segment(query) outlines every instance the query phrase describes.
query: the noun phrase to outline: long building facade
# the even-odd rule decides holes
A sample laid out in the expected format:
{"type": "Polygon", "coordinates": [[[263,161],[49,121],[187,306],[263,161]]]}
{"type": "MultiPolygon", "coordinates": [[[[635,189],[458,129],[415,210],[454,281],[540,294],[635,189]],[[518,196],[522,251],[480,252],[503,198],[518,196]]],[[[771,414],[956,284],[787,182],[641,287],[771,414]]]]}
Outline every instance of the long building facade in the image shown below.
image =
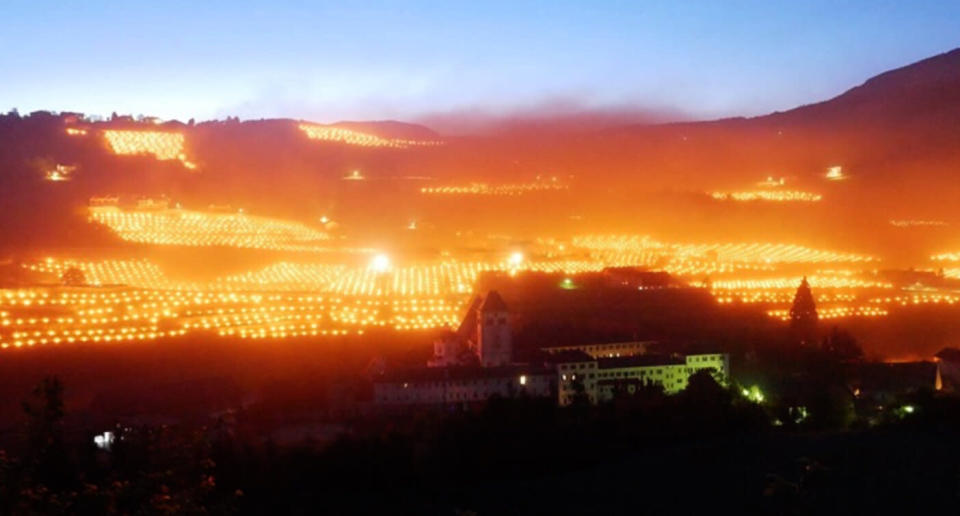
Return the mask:
{"type": "Polygon", "coordinates": [[[374,384],[374,399],[378,405],[438,405],[468,404],[482,402],[496,396],[506,398],[524,396],[539,398],[552,397],[557,388],[555,374],[551,369],[514,365],[516,366],[484,367],[423,368],[389,374],[374,384]]]}
{"type": "Polygon", "coordinates": [[[434,355],[426,367],[386,372],[374,381],[374,402],[381,406],[428,405],[445,405],[481,403],[493,397],[510,397],[523,396],[554,399],[561,406],[572,404],[579,399],[595,404],[611,401],[619,395],[632,395],[642,388],[657,385],[668,395],[685,389],[691,374],[709,369],[719,383],[729,383],[729,355],[721,353],[680,355],[647,353],[652,342],[620,342],[543,348],[540,358],[530,363],[515,363],[513,357],[512,334],[507,306],[497,292],[489,292],[485,298],[473,301],[463,323],[456,332],[450,332],[435,343],[434,355]]]}
{"type": "Polygon", "coordinates": [[[579,356],[569,354],[555,366],[558,377],[557,401],[561,405],[568,405],[574,402],[579,395],[592,403],[601,403],[611,401],[619,394],[632,395],[645,386],[660,386],[666,394],[674,394],[686,388],[690,376],[701,370],[709,370],[717,381],[724,385],[729,384],[729,355],[724,353],[680,355],[657,355],[647,354],[615,357],[597,358],[584,353],[579,356]]]}

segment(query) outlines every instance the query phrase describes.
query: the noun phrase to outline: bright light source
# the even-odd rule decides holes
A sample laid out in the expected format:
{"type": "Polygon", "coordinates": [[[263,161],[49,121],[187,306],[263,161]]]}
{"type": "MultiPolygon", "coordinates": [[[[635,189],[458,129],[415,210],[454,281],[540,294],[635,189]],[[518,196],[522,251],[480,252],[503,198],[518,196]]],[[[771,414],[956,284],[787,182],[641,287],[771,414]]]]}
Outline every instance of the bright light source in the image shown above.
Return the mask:
{"type": "Polygon", "coordinates": [[[390,259],[387,255],[383,254],[378,254],[373,257],[370,263],[370,268],[377,272],[385,272],[390,269],[391,264],[390,259]]]}
{"type": "Polygon", "coordinates": [[[767,176],[766,180],[758,182],[758,186],[770,188],[781,186],[785,185],[785,178],[781,177],[776,179],[774,176],[767,176]]]}
{"type": "Polygon", "coordinates": [[[99,435],[94,436],[94,442],[97,447],[101,449],[109,451],[115,439],[114,433],[110,431],[106,431],[99,435]]]}
{"type": "Polygon", "coordinates": [[[526,385],[527,381],[527,379],[526,375],[521,375],[519,378],[519,383],[522,385],[526,385]]]}
{"type": "Polygon", "coordinates": [[[825,177],[829,180],[835,180],[833,181],[845,179],[841,166],[833,166],[828,168],[828,171],[825,177]]]}
{"type": "Polygon", "coordinates": [[[761,391],[758,386],[754,385],[748,389],[742,389],[741,394],[747,399],[756,403],[761,403],[764,401],[765,397],[761,391]]]}
{"type": "Polygon", "coordinates": [[[69,181],[72,173],[76,170],[76,166],[69,166],[57,164],[55,168],[46,172],[45,177],[46,180],[54,182],[69,181]]]}
{"type": "Polygon", "coordinates": [[[524,260],[524,256],[522,252],[517,251],[512,253],[507,261],[513,266],[519,266],[524,260]]]}

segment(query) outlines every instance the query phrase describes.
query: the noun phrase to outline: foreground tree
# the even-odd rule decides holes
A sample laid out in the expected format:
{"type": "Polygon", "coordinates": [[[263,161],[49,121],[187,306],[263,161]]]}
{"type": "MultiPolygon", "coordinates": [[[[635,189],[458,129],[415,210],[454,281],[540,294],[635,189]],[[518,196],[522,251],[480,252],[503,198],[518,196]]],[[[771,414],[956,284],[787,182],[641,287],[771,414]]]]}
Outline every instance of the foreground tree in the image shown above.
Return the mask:
{"type": "Polygon", "coordinates": [[[815,341],[818,316],[814,299],[809,285],[805,276],[795,294],[794,301],[789,313],[790,319],[790,327],[792,336],[802,344],[809,344],[815,341]]]}
{"type": "Polygon", "coordinates": [[[26,448],[25,465],[33,480],[49,487],[60,487],[69,481],[70,466],[66,456],[63,438],[63,429],[64,407],[63,396],[64,386],[57,376],[51,376],[43,379],[33,390],[30,398],[22,403],[23,410],[26,417],[26,448]]]}
{"type": "Polygon", "coordinates": [[[76,267],[69,267],[61,276],[61,283],[66,286],[85,286],[87,283],[85,273],[80,269],[76,267]]]}
{"type": "Polygon", "coordinates": [[[829,336],[824,339],[823,344],[824,351],[832,355],[838,359],[846,361],[851,360],[858,360],[863,358],[863,352],[856,339],[847,331],[834,327],[829,336]]]}

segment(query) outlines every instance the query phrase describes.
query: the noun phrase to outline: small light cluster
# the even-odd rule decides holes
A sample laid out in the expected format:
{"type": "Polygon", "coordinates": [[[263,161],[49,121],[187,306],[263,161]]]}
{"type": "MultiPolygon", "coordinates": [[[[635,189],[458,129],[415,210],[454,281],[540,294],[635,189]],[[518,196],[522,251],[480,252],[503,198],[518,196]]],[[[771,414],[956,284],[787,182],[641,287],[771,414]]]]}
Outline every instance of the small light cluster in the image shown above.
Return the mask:
{"type": "MultiPolygon", "coordinates": [[[[868,306],[848,306],[818,307],[817,310],[818,318],[822,320],[827,320],[854,317],[881,317],[889,315],[889,311],[885,308],[866,305],[868,306]]],[[[769,316],[785,321],[790,320],[789,309],[776,309],[767,311],[769,316]]]]}
{"type": "Polygon", "coordinates": [[[461,185],[430,187],[424,187],[420,189],[420,193],[432,195],[459,195],[482,196],[517,196],[537,192],[569,190],[569,185],[559,182],[555,176],[549,180],[539,180],[527,183],[513,183],[494,185],[486,183],[476,182],[465,185],[461,185]]]}
{"type": "Polygon", "coordinates": [[[925,220],[903,219],[893,219],[889,221],[890,225],[900,228],[917,227],[945,227],[949,225],[947,222],[939,220],[925,220]]]}
{"type": "Polygon", "coordinates": [[[819,202],[823,197],[819,194],[803,191],[791,190],[756,190],[752,191],[720,192],[712,192],[711,197],[717,200],[726,201],[750,202],[755,201],[784,202],[819,202]]]}
{"type": "Polygon", "coordinates": [[[947,252],[938,254],[931,256],[931,260],[941,262],[960,262],[960,251],[956,252],[947,252]]]}
{"type": "Polygon", "coordinates": [[[57,164],[54,168],[45,172],[44,177],[45,180],[53,182],[60,182],[69,181],[72,177],[77,168],[76,166],[57,164]]]}
{"type": "Polygon", "coordinates": [[[847,176],[845,175],[841,166],[830,166],[825,175],[826,180],[836,181],[845,180],[847,176]]]}

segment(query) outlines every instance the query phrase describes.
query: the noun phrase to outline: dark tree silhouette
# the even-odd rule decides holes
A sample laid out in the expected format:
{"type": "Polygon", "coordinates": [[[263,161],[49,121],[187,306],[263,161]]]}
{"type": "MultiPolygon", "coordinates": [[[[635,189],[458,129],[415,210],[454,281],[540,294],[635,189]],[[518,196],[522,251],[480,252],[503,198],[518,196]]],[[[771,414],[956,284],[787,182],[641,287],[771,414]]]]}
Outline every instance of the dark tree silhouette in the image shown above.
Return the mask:
{"type": "Polygon", "coordinates": [[[712,370],[704,369],[696,372],[690,375],[687,386],[681,396],[689,401],[694,401],[700,403],[711,403],[720,404],[729,403],[731,396],[727,389],[720,385],[717,381],[712,370]]]}
{"type": "Polygon", "coordinates": [[[571,385],[574,392],[570,400],[570,405],[577,407],[586,407],[590,406],[591,402],[589,395],[587,394],[585,385],[581,376],[578,376],[572,379],[571,385]]]}
{"type": "Polygon", "coordinates": [[[829,336],[824,339],[823,344],[824,351],[833,355],[838,359],[843,360],[858,360],[863,358],[863,352],[856,340],[850,333],[835,326],[834,326],[829,336]]]}
{"type": "Polygon", "coordinates": [[[69,464],[66,459],[66,452],[63,439],[63,428],[64,408],[63,395],[64,387],[58,377],[52,376],[43,379],[33,390],[30,398],[22,403],[23,410],[26,417],[26,439],[27,449],[26,462],[35,480],[50,487],[60,487],[69,480],[69,464]]]}
{"type": "Polygon", "coordinates": [[[806,278],[805,276],[797,290],[792,306],[789,313],[790,317],[790,327],[794,337],[800,340],[801,343],[809,343],[814,341],[818,317],[814,299],[806,278]]]}

